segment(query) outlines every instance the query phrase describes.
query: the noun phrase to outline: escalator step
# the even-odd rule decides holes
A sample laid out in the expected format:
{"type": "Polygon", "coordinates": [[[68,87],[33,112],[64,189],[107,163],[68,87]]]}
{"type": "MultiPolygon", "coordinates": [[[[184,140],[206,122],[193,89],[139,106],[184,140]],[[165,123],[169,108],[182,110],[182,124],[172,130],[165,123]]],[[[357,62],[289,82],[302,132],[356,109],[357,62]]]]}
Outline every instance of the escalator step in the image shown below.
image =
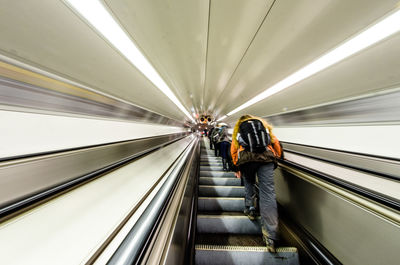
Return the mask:
{"type": "Polygon", "coordinates": [[[198,200],[198,210],[201,211],[217,211],[242,212],[244,209],[244,198],[226,198],[220,197],[216,198],[208,197],[199,197],[198,200]]]}
{"type": "Polygon", "coordinates": [[[200,166],[200,170],[203,171],[223,171],[223,168],[220,166],[200,166]]]}
{"type": "Polygon", "coordinates": [[[200,162],[222,162],[222,158],[210,157],[201,157],[200,160],[200,162]]]}
{"type": "Polygon", "coordinates": [[[200,245],[196,245],[195,248],[196,253],[195,256],[195,265],[212,265],[216,264],[233,265],[245,265],[250,264],[261,265],[268,264],[283,265],[281,264],[290,265],[299,265],[297,249],[295,248],[278,248],[276,253],[269,252],[266,247],[254,247],[232,246],[201,245],[200,245]]]}
{"type": "Polygon", "coordinates": [[[201,154],[200,152],[201,158],[209,159],[213,159],[217,158],[220,159],[222,158],[218,156],[218,157],[214,155],[214,152],[202,152],[201,154]]]}
{"type": "Polygon", "coordinates": [[[201,156],[206,156],[215,157],[215,155],[214,151],[201,151],[201,156]]]}
{"type": "Polygon", "coordinates": [[[232,178],[236,178],[234,172],[215,171],[214,171],[200,171],[200,177],[215,177],[232,178]]]}
{"type": "Polygon", "coordinates": [[[200,162],[200,166],[218,166],[222,167],[223,165],[223,163],[221,162],[217,162],[217,161],[215,162],[200,162]]]}
{"type": "Polygon", "coordinates": [[[261,246],[261,247],[265,246],[261,235],[234,234],[196,234],[196,245],[219,245],[242,246],[261,246]]]}
{"type": "Polygon", "coordinates": [[[242,214],[237,213],[229,215],[224,213],[224,214],[215,215],[207,214],[198,214],[197,219],[197,233],[218,233],[225,234],[229,233],[234,234],[261,234],[260,219],[259,217],[252,221],[246,216],[242,214]]]}
{"type": "Polygon", "coordinates": [[[222,163],[222,159],[202,159],[201,158],[200,163],[222,163]]]}
{"type": "Polygon", "coordinates": [[[199,185],[199,196],[214,197],[244,197],[245,195],[245,191],[243,186],[217,186],[199,185]]]}
{"type": "Polygon", "coordinates": [[[200,177],[199,180],[199,184],[202,185],[215,185],[224,186],[222,185],[231,186],[241,186],[241,180],[237,178],[231,178],[233,177],[228,178],[222,177],[200,177]]]}

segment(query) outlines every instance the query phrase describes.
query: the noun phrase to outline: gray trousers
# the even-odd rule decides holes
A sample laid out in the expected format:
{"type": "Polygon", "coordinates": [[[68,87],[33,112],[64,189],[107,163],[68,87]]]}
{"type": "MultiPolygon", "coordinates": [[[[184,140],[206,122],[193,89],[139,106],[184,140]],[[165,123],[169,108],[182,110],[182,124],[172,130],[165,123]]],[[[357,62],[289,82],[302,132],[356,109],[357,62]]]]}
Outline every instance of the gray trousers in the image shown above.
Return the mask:
{"type": "Polygon", "coordinates": [[[247,207],[254,206],[255,187],[254,186],[256,178],[256,174],[258,176],[259,200],[261,220],[261,224],[264,230],[268,231],[268,237],[275,240],[278,240],[278,218],[276,198],[274,183],[274,164],[272,163],[249,162],[239,167],[242,173],[245,189],[245,206],[247,207]]]}

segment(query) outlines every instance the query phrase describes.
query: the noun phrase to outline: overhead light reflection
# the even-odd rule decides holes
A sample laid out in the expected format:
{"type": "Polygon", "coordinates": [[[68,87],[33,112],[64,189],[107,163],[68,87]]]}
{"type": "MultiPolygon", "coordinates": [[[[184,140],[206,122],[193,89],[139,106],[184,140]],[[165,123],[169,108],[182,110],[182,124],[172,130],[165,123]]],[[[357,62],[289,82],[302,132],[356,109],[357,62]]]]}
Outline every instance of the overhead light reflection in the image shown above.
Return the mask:
{"type": "Polygon", "coordinates": [[[195,122],[195,121],[190,114],[182,104],[150,63],[109,13],[100,1],[96,0],[65,0],[65,2],[80,14],[101,34],[135,66],[140,71],[162,92],[192,121],[195,122]]]}
{"type": "MultiPolygon", "coordinates": [[[[225,115],[230,116],[250,106],[275,94],[309,77],[337,63],[386,38],[396,33],[400,30],[400,11],[398,10],[374,25],[369,27],[359,34],[345,42],[341,45],[314,61],[282,80],[267,89],[263,92],[253,98],[225,115]]],[[[220,120],[227,118],[224,115],[220,120]]]]}
{"type": "Polygon", "coordinates": [[[229,116],[225,115],[221,117],[217,120],[218,122],[223,120],[229,116]]]}

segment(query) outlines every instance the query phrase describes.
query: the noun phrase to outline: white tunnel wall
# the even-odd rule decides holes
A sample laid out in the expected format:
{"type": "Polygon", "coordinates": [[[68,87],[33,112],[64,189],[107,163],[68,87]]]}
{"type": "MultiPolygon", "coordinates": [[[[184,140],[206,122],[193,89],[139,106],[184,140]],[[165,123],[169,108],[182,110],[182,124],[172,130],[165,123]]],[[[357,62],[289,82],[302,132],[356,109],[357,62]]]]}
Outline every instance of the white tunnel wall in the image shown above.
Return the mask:
{"type": "MultiPolygon", "coordinates": [[[[400,159],[400,141],[397,139],[400,134],[400,125],[344,125],[342,126],[315,126],[293,127],[274,127],[273,131],[280,141],[285,142],[312,146],[332,149],[378,156],[400,159]]],[[[233,133],[233,128],[230,128],[228,132],[231,134],[233,133]]],[[[233,127],[234,123],[230,125],[233,127]]]]}
{"type": "Polygon", "coordinates": [[[10,157],[45,152],[102,144],[135,139],[184,132],[188,130],[185,128],[148,123],[127,121],[109,120],[89,117],[78,117],[32,113],[8,111],[0,110],[0,129],[1,133],[0,142],[0,158],[10,157]]]}
{"type": "MultiPolygon", "coordinates": [[[[263,117],[274,127],[274,133],[280,141],[297,144],[338,150],[359,153],[369,155],[399,159],[400,157],[400,142],[397,137],[400,133],[400,124],[397,119],[400,115],[400,91],[398,87],[381,91],[378,93],[368,93],[361,96],[348,98],[345,100],[332,102],[303,109],[299,109],[291,112],[284,112],[269,116],[268,111],[269,105],[268,101],[264,101],[258,105],[259,113],[250,112],[250,114],[263,117]]],[[[233,117],[229,117],[229,122],[232,128],[237,120],[233,117]]]]}
{"type": "Polygon", "coordinates": [[[351,126],[348,125],[344,126],[339,126],[291,127],[278,127],[274,128],[274,132],[281,141],[293,143],[313,146],[333,149],[366,154],[400,159],[400,141],[397,139],[400,134],[400,125],[363,125],[351,126]]]}

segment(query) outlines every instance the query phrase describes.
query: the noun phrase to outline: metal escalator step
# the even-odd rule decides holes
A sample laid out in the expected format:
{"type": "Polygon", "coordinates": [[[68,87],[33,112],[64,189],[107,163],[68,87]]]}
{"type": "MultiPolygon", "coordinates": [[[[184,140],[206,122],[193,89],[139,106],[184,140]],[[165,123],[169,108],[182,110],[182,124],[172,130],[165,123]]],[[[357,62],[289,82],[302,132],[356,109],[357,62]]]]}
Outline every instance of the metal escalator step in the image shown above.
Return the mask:
{"type": "Polygon", "coordinates": [[[199,196],[214,197],[244,197],[245,195],[245,191],[243,186],[217,186],[199,185],[199,196]]]}
{"type": "MultiPolygon", "coordinates": [[[[218,171],[223,171],[223,164],[221,163],[200,163],[200,167],[202,171],[203,169],[201,168],[206,167],[216,168],[217,170],[218,171]]],[[[214,170],[210,170],[206,169],[203,171],[212,171],[214,170]]]]}
{"type": "Polygon", "coordinates": [[[210,159],[217,158],[214,154],[203,152],[200,153],[200,158],[203,159],[210,159]]]}
{"type": "Polygon", "coordinates": [[[263,242],[262,235],[232,234],[208,234],[200,233],[196,235],[196,240],[195,245],[219,245],[242,246],[261,246],[262,248],[266,244],[263,242]]]}
{"type": "Polygon", "coordinates": [[[222,158],[218,156],[218,157],[213,154],[207,153],[201,153],[201,159],[205,160],[214,159],[220,159],[222,158]]]}
{"type": "Polygon", "coordinates": [[[200,160],[200,164],[201,166],[214,165],[222,165],[222,160],[202,160],[201,162],[200,160]]]}
{"type": "Polygon", "coordinates": [[[231,215],[223,214],[216,215],[206,214],[198,214],[197,219],[197,233],[218,233],[225,234],[229,233],[234,234],[261,234],[260,219],[259,217],[252,221],[246,216],[243,214],[236,213],[231,215]]]}
{"type": "Polygon", "coordinates": [[[214,171],[200,171],[200,177],[217,177],[232,178],[236,178],[234,172],[215,171],[214,171]]]}
{"type": "Polygon", "coordinates": [[[198,200],[198,210],[201,211],[218,211],[241,212],[243,211],[245,206],[244,202],[244,198],[232,198],[220,197],[216,198],[208,197],[199,197],[198,200]]]}
{"type": "Polygon", "coordinates": [[[222,158],[218,157],[201,157],[200,160],[200,162],[221,162],[222,160],[222,158]]]}
{"type": "Polygon", "coordinates": [[[286,265],[297,265],[299,264],[297,248],[277,248],[277,253],[270,253],[266,247],[228,246],[203,245],[195,245],[195,265],[212,265],[216,264],[233,265],[245,265],[249,264],[260,265],[268,264],[279,265],[285,264],[286,265]]]}
{"type": "Polygon", "coordinates": [[[221,166],[200,166],[200,170],[203,171],[223,171],[223,167],[221,166]]]}
{"type": "Polygon", "coordinates": [[[203,156],[215,156],[215,152],[213,151],[203,151],[203,150],[199,153],[203,156]]]}
{"type": "Polygon", "coordinates": [[[221,166],[222,168],[223,164],[222,162],[215,161],[217,162],[200,162],[200,166],[221,166]]]}
{"type": "Polygon", "coordinates": [[[202,157],[200,157],[200,162],[222,162],[222,158],[218,157],[200,156],[202,157]]]}
{"type": "Polygon", "coordinates": [[[237,178],[227,177],[229,178],[223,177],[200,177],[199,180],[199,184],[202,185],[215,185],[224,186],[222,185],[231,186],[241,186],[241,180],[237,178]]]}

